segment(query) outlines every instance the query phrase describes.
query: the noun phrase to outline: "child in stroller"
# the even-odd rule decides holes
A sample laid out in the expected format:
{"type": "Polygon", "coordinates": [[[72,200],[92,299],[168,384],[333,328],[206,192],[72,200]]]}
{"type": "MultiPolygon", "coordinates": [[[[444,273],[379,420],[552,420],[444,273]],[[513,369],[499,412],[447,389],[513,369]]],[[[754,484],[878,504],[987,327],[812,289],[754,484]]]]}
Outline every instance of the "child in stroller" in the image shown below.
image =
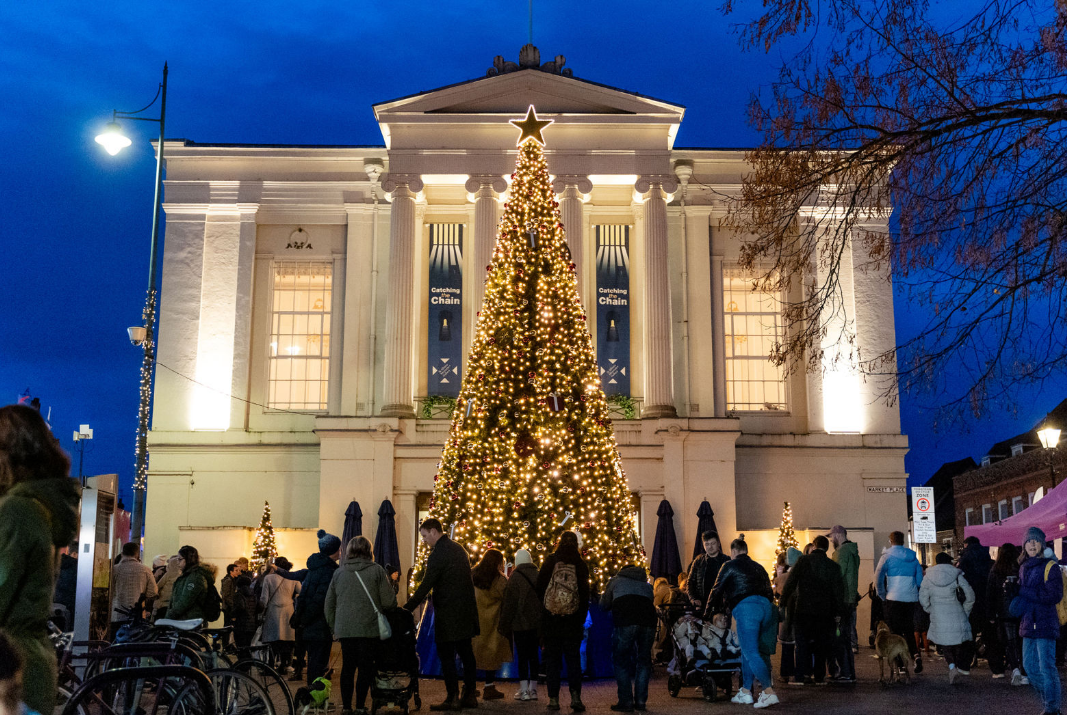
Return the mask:
{"type": "Polygon", "coordinates": [[[413,698],[415,711],[421,707],[418,682],[419,670],[419,660],[416,648],[416,630],[412,613],[402,608],[392,608],[383,611],[391,626],[391,638],[381,642],[375,661],[375,677],[371,687],[371,715],[375,714],[380,708],[387,707],[397,708],[404,714],[409,712],[409,700],[413,698]]]}
{"type": "Polygon", "coordinates": [[[740,671],[740,649],[736,634],[729,629],[729,618],[724,614],[716,614],[710,624],[690,615],[684,615],[674,626],[672,633],[675,649],[675,659],[668,665],[668,690],[671,697],[676,697],[684,685],[701,686],[705,700],[711,702],[719,699],[719,690],[723,691],[728,699],[733,690],[733,673],[740,671]]]}

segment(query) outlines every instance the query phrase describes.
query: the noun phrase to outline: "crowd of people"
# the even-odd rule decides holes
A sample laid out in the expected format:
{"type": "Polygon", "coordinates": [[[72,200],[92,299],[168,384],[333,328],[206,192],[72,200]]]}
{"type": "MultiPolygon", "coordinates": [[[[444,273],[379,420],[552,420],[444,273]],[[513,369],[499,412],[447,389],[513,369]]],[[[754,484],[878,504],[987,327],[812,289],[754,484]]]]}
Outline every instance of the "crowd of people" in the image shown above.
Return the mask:
{"type": "MultiPolygon", "coordinates": [[[[749,556],[745,540],[733,539],[726,555],[715,532],[702,534],[704,550],[676,580],[651,580],[642,565],[624,565],[596,595],[576,532],[565,531],[539,568],[528,551],[518,550],[513,568],[498,550],[488,548],[474,566],[463,546],[451,540],[439,521],[430,517],[418,529],[430,551],[421,580],[402,608],[412,612],[432,595],[435,643],[446,688],[445,700],[430,706],[433,711],[459,710],[507,696],[496,682],[502,666],[515,660],[518,682],[514,700],[537,701],[539,674],[545,673],[548,711],[558,711],[565,666],[570,710],[583,713],[581,649],[591,598],[612,617],[611,657],[618,693],[613,712],[646,711],[654,650],[677,664],[689,657],[706,665],[739,662],[741,682],[732,702],[764,708],[780,703],[775,685],[854,684],[856,680],[859,550],[840,525],[801,549],[791,548],[780,555],[772,576],[749,556]],[[664,625],[694,632],[696,646],[682,646],[663,637],[664,625]],[[779,679],[773,679],[770,656],[781,648],[779,679]],[[684,619],[662,614],[689,613],[684,619]]],[[[217,570],[191,545],[143,565],[137,543],[125,544],[113,568],[110,638],[131,618],[224,620],[239,649],[257,642],[267,646],[278,668],[310,686],[328,673],[334,643],[339,640],[342,664],[338,678],[345,715],[364,712],[382,636],[381,614],[398,607],[399,577],[396,567],[374,563],[370,541],[360,535],[347,542],[320,529],[316,551],[299,571],[282,556],[252,572],[246,558],[230,563],[216,591],[217,570]]],[[[1026,531],[1021,549],[1007,543],[998,548],[995,562],[977,539],[968,539],[957,562],[943,552],[925,569],[899,532],[892,533],[877,565],[872,586],[872,639],[876,618],[902,639],[917,674],[932,642],[948,665],[948,682],[955,684],[969,676],[982,650],[993,678],[1034,687],[1047,715],[1060,713],[1061,621],[1067,621],[1062,569],[1040,528],[1026,531]]],[[[60,554],[76,534],[79,491],[69,474],[69,462],[38,412],[25,406],[0,407],[0,656],[0,710],[20,701],[27,712],[52,712],[56,693],[56,662],[47,630],[60,554]]]]}

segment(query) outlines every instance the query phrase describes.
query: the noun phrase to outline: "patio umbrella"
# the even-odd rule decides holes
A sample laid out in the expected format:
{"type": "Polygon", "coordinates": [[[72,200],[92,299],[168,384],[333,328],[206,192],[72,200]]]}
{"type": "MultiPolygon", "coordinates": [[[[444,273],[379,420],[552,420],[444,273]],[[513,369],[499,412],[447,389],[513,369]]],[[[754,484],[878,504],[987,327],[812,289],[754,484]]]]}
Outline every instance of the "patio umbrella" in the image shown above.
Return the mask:
{"type": "Polygon", "coordinates": [[[382,566],[391,565],[402,573],[400,566],[400,557],[395,524],[395,509],[387,498],[382,503],[378,511],[379,520],[374,545],[374,561],[382,566]]]}
{"type": "Polygon", "coordinates": [[[346,510],[342,538],[342,545],[346,547],[351,538],[358,535],[362,535],[362,511],[357,501],[352,501],[346,510]]]}
{"type": "Polygon", "coordinates": [[[673,583],[678,575],[683,571],[679,555],[679,550],[673,522],[673,510],[668,500],[662,499],[657,511],[658,519],[650,570],[653,577],[665,577],[673,583]]]}
{"type": "Polygon", "coordinates": [[[698,525],[693,553],[693,558],[704,552],[701,535],[707,531],[718,531],[714,519],[714,513],[708,501],[706,499],[702,501],[697,513],[698,519],[698,525]]]}

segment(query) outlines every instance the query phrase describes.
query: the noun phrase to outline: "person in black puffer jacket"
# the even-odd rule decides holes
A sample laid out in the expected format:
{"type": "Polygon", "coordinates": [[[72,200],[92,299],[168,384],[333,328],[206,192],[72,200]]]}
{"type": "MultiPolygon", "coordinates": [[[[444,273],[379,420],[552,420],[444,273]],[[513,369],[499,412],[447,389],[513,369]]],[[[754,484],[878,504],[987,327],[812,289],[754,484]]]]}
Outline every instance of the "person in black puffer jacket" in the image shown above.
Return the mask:
{"type": "Polygon", "coordinates": [[[308,687],[318,678],[326,674],[333,641],[333,636],[325,615],[326,596],[340,557],[341,539],[321,529],[317,532],[319,551],[307,559],[308,572],[302,583],[294,617],[301,631],[307,652],[306,680],[308,687]]]}
{"type": "Polygon", "coordinates": [[[975,603],[969,616],[973,639],[965,643],[961,657],[969,660],[968,664],[973,664],[976,659],[976,647],[979,640],[987,641],[991,639],[991,633],[987,633],[986,626],[990,618],[986,601],[988,577],[994,563],[987,548],[981,545],[979,539],[973,536],[966,539],[957,564],[964,577],[976,595],[975,603]]]}
{"type": "Polygon", "coordinates": [[[795,632],[796,676],[798,682],[809,682],[822,683],[826,677],[827,660],[831,656],[835,635],[835,627],[845,613],[845,591],[843,575],[837,564],[827,557],[829,542],[826,537],[819,535],[813,541],[814,548],[809,555],[802,556],[790,570],[782,592],[782,601],[788,604],[792,596],[796,593],[794,625],[795,632]]]}
{"type": "Polygon", "coordinates": [[[648,686],[652,669],[651,651],[657,623],[657,615],[653,603],[653,589],[648,583],[645,568],[638,566],[627,566],[620,570],[609,582],[600,600],[600,609],[611,612],[613,624],[612,643],[612,654],[618,693],[618,702],[610,709],[617,712],[645,711],[648,694],[648,686]]]}

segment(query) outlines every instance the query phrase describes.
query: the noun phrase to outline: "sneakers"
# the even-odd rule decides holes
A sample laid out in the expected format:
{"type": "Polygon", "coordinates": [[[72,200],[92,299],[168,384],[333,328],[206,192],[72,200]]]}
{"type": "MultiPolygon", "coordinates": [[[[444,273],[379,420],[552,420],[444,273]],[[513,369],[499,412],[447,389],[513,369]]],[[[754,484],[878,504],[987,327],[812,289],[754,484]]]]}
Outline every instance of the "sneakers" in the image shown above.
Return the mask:
{"type": "Polygon", "coordinates": [[[954,685],[956,683],[959,673],[958,668],[954,667],[950,667],[948,673],[948,680],[950,685],[954,685]]]}
{"type": "Polygon", "coordinates": [[[1005,674],[1003,673],[996,673],[992,674],[992,679],[1001,679],[1005,678],[1005,674]]]}
{"type": "Polygon", "coordinates": [[[537,685],[537,681],[528,681],[529,685],[526,692],[526,697],[523,699],[526,701],[538,701],[537,685]]]}
{"type": "Polygon", "coordinates": [[[921,656],[916,655],[914,663],[914,670],[915,674],[921,673],[923,669],[923,664],[921,656]]]}
{"type": "Polygon", "coordinates": [[[755,708],[765,708],[779,703],[779,697],[775,694],[769,694],[766,692],[762,692],[758,700],[754,705],[755,708]]]}
{"type": "Polygon", "coordinates": [[[968,669],[964,669],[957,666],[956,670],[958,670],[959,674],[965,676],[969,676],[970,674],[970,670],[968,669]]]}
{"type": "Polygon", "coordinates": [[[1022,680],[1023,677],[1020,670],[1016,668],[1012,671],[1010,683],[1013,686],[1019,686],[1023,685],[1022,680]]]}
{"type": "Polygon", "coordinates": [[[1024,686],[1029,685],[1030,685],[1030,681],[1028,677],[1024,675],[1024,676],[1021,677],[1021,682],[1020,684],[1024,686]]]}
{"type": "Polygon", "coordinates": [[[732,703],[739,704],[753,704],[754,702],[751,692],[744,689],[739,689],[735,695],[731,700],[732,703]]]}

